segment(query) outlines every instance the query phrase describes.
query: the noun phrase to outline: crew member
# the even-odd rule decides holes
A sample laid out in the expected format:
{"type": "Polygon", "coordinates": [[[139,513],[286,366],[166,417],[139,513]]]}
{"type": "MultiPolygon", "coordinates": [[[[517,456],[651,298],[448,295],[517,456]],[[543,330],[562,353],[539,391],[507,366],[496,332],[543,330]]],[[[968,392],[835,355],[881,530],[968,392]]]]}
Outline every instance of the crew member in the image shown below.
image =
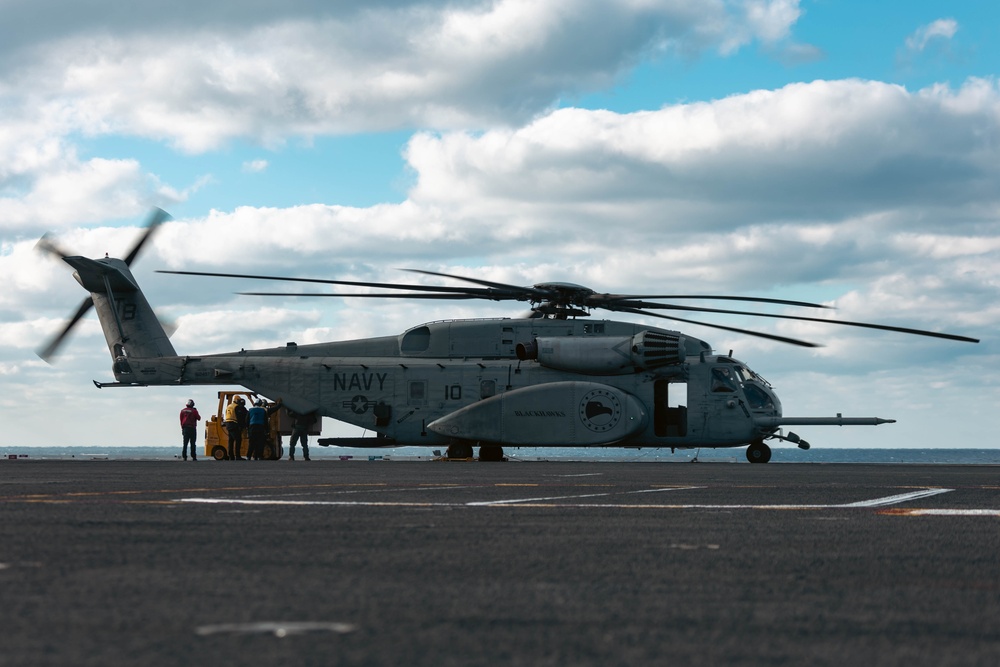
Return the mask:
{"type": "Polygon", "coordinates": [[[245,400],[241,397],[237,395],[229,404],[226,409],[225,418],[225,423],[228,439],[228,456],[229,460],[244,460],[241,455],[243,431],[246,425],[248,411],[244,406],[245,400]]]}
{"type": "Polygon", "coordinates": [[[190,443],[191,460],[196,461],[197,422],[201,419],[198,411],[195,407],[195,402],[190,398],[185,405],[187,406],[180,411],[180,422],[183,440],[182,457],[186,462],[188,446],[190,443]]]}
{"type": "Polygon", "coordinates": [[[289,460],[295,461],[295,447],[297,442],[301,442],[303,457],[306,462],[310,460],[308,448],[308,435],[317,417],[316,411],[305,414],[297,413],[288,409],[288,414],[291,420],[291,434],[289,454],[289,460]]]}
{"type": "Polygon", "coordinates": [[[268,417],[281,407],[281,399],[270,407],[266,408],[263,399],[257,399],[253,407],[249,409],[247,417],[249,446],[247,459],[259,460],[263,458],[265,441],[268,431],[268,417]]]}

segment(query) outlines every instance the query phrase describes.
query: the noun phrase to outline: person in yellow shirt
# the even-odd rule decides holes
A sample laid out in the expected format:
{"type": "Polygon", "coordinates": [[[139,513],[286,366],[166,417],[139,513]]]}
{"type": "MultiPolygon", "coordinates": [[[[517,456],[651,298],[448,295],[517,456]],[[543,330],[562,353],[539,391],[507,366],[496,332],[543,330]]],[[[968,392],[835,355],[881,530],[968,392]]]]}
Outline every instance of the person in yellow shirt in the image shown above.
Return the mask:
{"type": "Polygon", "coordinates": [[[247,423],[247,417],[248,411],[245,407],[245,400],[238,396],[230,402],[226,409],[224,422],[227,431],[228,441],[228,456],[229,460],[244,460],[241,455],[242,443],[242,435],[247,423]]]}

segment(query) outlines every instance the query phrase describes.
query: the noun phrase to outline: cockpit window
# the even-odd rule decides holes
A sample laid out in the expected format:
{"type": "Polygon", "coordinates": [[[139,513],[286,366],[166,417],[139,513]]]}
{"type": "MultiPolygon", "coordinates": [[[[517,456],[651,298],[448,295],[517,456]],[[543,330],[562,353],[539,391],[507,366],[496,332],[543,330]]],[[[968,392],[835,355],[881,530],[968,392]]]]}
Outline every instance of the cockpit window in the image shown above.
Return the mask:
{"type": "Polygon", "coordinates": [[[757,373],[748,368],[744,367],[743,369],[748,376],[750,380],[757,382],[765,386],[769,387],[771,386],[769,382],[757,373]]]}
{"type": "Polygon", "coordinates": [[[771,397],[768,393],[759,387],[753,384],[748,384],[744,386],[744,394],[750,409],[756,410],[763,409],[770,409],[774,407],[771,397]]]}
{"type": "Polygon", "coordinates": [[[731,369],[727,367],[715,368],[712,371],[712,392],[735,392],[737,389],[737,384],[731,369]]]}

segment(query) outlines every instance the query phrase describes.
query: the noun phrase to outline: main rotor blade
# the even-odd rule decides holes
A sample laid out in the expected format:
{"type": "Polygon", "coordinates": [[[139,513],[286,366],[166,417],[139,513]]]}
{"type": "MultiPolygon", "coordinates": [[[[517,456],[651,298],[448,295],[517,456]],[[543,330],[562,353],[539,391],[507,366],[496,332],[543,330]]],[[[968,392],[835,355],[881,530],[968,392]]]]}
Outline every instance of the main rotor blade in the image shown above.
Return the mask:
{"type": "MultiPolygon", "coordinates": [[[[613,301],[637,299],[691,299],[724,300],[762,303],[827,309],[831,306],[809,302],[759,297],[696,295],[637,295],[603,294],[592,293],[585,297],[579,305],[603,308],[606,301],[613,301]]],[[[442,277],[446,277],[500,289],[516,290],[531,295],[540,299],[551,299],[554,295],[548,291],[532,287],[517,286],[452,274],[416,269],[403,269],[404,271],[442,277]]]]}
{"type": "Polygon", "coordinates": [[[89,310],[93,305],[93,301],[92,297],[87,297],[80,305],[77,310],[66,323],[63,328],[57,335],[50,339],[48,343],[37,351],[38,356],[47,362],[49,362],[63,341],[75,325],[89,310]]]}
{"type": "Polygon", "coordinates": [[[696,295],[629,295],[585,293],[563,300],[559,292],[533,287],[523,287],[451,274],[418,269],[401,269],[409,272],[454,279],[482,286],[484,288],[471,288],[305,278],[210,272],[178,271],[161,270],[157,272],[169,274],[285,281],[319,284],[345,285],[424,292],[428,294],[349,294],[345,293],[317,294],[282,292],[238,292],[243,295],[301,297],[419,298],[424,299],[457,300],[479,298],[498,301],[513,300],[540,302],[550,301],[554,304],[571,305],[644,315],[705,326],[807,347],[818,347],[813,343],[780,336],[653,313],[649,310],[671,310],[764,317],[850,326],[966,342],[979,343],[978,339],[957,335],[897,326],[790,315],[656,303],[640,299],[702,299],[725,300],[828,309],[826,305],[800,301],[755,297],[696,295]]]}
{"type": "Polygon", "coordinates": [[[551,293],[545,290],[540,290],[533,287],[526,287],[494,282],[452,274],[443,273],[417,269],[402,269],[403,271],[441,277],[446,277],[501,290],[508,290],[522,294],[528,297],[535,297],[538,299],[546,299],[551,297],[551,293]]]}
{"type": "Polygon", "coordinates": [[[806,341],[765,333],[744,329],[709,323],[648,312],[640,309],[628,308],[622,308],[619,312],[627,312],[635,314],[688,323],[747,335],[772,340],[779,342],[810,348],[817,348],[823,346],[806,341]]]}
{"type": "Polygon", "coordinates": [[[235,292],[239,295],[297,297],[336,297],[385,298],[428,299],[449,300],[482,299],[487,298],[474,294],[437,294],[369,293],[305,293],[283,292],[235,292]]]}
{"type": "Polygon", "coordinates": [[[493,290],[463,287],[434,286],[358,281],[290,277],[284,276],[274,276],[209,272],[158,270],[157,273],[198,276],[269,280],[293,282],[355,286],[418,291],[440,293],[450,293],[466,295],[470,298],[483,298],[495,300],[506,299],[515,299],[514,295],[506,295],[493,290]]]}
{"type": "Polygon", "coordinates": [[[595,297],[605,297],[611,300],[658,299],[681,300],[716,300],[735,301],[772,304],[825,309],[833,308],[827,305],[801,301],[756,297],[730,296],[702,295],[630,295],[602,294],[595,297]]]}
{"type": "Polygon", "coordinates": [[[172,217],[160,208],[154,208],[147,220],[145,227],[145,231],[124,259],[125,264],[129,266],[137,257],[146,243],[160,225],[172,217]]]}
{"type": "Polygon", "coordinates": [[[977,339],[952,334],[895,326],[851,321],[837,320],[801,316],[707,308],[682,306],[669,304],[659,304],[648,302],[636,302],[627,304],[632,307],[644,309],[663,309],[724,314],[730,314],[765,317],[775,319],[781,319],[822,323],[849,326],[938,338],[963,342],[978,343],[977,339]]]}

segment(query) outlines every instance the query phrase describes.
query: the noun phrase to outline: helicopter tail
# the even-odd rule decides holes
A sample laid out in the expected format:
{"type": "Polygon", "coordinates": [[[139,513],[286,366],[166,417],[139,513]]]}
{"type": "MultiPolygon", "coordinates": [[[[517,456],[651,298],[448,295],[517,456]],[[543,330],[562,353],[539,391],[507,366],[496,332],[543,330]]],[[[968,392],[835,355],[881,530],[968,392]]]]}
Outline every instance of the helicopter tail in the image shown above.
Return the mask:
{"type": "Polygon", "coordinates": [[[93,308],[97,311],[113,362],[113,370],[119,385],[160,384],[177,380],[179,360],[164,328],[154,313],[129,268],[160,225],[171,217],[164,211],[154,207],[147,221],[144,232],[123,259],[111,258],[92,259],[67,253],[46,233],[35,247],[44,253],[60,258],[74,269],[74,277],[90,294],[61,328],[37,353],[43,360],[50,361],[77,323],[93,308]]]}
{"type": "Polygon", "coordinates": [[[126,263],[122,260],[113,258],[93,259],[78,256],[62,258],[65,262],[75,269],[74,277],[90,294],[90,299],[99,317],[109,350],[114,361],[113,368],[116,377],[119,381],[133,383],[137,381],[129,362],[129,358],[151,358],[176,357],[176,353],[162,325],[157,318],[126,263]]]}

